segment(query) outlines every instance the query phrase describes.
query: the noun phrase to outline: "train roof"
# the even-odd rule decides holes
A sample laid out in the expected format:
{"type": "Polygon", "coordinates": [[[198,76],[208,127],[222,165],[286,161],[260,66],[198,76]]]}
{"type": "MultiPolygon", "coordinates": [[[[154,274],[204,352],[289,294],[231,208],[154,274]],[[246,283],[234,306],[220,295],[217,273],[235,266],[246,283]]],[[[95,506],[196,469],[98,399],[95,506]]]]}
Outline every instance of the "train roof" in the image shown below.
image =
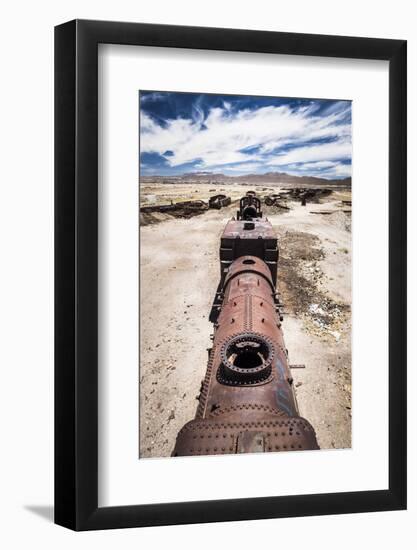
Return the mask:
{"type": "Polygon", "coordinates": [[[250,221],[238,220],[231,220],[227,223],[222,235],[222,238],[227,238],[232,239],[238,237],[244,239],[254,239],[259,238],[270,239],[277,238],[270,222],[266,219],[257,218],[250,221]]]}

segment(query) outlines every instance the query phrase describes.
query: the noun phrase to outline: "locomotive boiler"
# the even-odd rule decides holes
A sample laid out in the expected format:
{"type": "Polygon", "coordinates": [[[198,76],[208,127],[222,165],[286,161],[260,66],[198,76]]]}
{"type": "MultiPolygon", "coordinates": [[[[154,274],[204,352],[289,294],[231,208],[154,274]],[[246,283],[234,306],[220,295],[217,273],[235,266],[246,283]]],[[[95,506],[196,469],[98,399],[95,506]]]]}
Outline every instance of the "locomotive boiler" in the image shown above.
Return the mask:
{"type": "Polygon", "coordinates": [[[251,192],[241,199],[237,219],[229,220],[223,232],[220,244],[220,279],[210,315],[214,327],[213,344],[209,352],[206,374],[201,386],[196,416],[179,431],[172,456],[206,455],[319,449],[315,433],[310,423],[299,415],[295,392],[282,331],[282,307],[276,289],[278,257],[277,238],[269,221],[263,218],[259,199],[251,192]]]}

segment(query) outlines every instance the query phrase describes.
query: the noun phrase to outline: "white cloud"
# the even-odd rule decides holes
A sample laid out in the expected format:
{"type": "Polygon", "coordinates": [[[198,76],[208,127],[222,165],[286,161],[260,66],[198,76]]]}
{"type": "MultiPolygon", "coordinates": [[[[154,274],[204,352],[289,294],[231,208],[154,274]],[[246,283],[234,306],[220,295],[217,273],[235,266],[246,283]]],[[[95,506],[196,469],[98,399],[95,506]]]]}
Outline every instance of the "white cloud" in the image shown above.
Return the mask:
{"type": "Polygon", "coordinates": [[[340,140],[328,143],[322,143],[299,147],[296,148],[273,157],[268,160],[268,165],[286,165],[298,162],[308,163],[312,161],[329,161],[350,158],[351,156],[351,141],[344,138],[340,140]]]}
{"type": "Polygon", "coordinates": [[[312,170],[328,169],[337,165],[337,163],[330,161],[318,161],[318,162],[296,163],[288,165],[289,170],[290,169],[296,169],[309,170],[314,169],[312,170]]]}
{"type": "MultiPolygon", "coordinates": [[[[229,103],[225,102],[222,108],[212,108],[206,117],[198,105],[193,108],[193,119],[178,118],[165,121],[163,126],[141,111],[141,152],[156,153],[163,155],[169,150],[173,153],[165,157],[169,166],[176,167],[186,163],[197,162],[200,169],[211,169],[233,164],[226,169],[238,171],[248,166],[248,162],[256,163],[255,168],[263,166],[268,169],[289,164],[319,162],[329,162],[351,158],[350,125],[343,122],[350,107],[346,102],[338,102],[324,115],[316,115],[317,103],[292,110],[289,106],[270,106],[233,112],[229,103]],[[319,139],[333,139],[331,143],[321,143],[309,145],[301,145],[319,139]],[[281,154],[280,148],[290,146],[295,147],[281,154]]],[[[316,165],[311,169],[327,169],[324,165],[320,166],[316,165]]]]}
{"type": "Polygon", "coordinates": [[[154,93],[150,93],[142,94],[140,96],[140,100],[142,104],[144,104],[151,101],[162,100],[166,100],[167,95],[170,93],[166,92],[152,92],[154,93]]]}
{"type": "Polygon", "coordinates": [[[342,178],[351,177],[351,165],[348,165],[340,163],[334,166],[334,167],[327,170],[323,173],[322,172],[323,177],[330,178],[342,178]]]}
{"type": "Polygon", "coordinates": [[[308,163],[304,164],[302,163],[285,166],[284,171],[291,175],[298,175],[296,176],[305,175],[314,176],[328,179],[337,178],[342,178],[351,177],[351,165],[336,162],[334,163],[326,163],[318,162],[316,163],[308,163]]]}

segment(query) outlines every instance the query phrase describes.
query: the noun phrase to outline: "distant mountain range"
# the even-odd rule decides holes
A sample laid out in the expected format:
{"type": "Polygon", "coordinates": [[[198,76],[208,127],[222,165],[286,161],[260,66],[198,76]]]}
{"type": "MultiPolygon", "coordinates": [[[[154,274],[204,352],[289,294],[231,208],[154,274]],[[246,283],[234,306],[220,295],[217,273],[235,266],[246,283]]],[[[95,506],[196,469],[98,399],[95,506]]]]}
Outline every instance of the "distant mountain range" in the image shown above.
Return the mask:
{"type": "Polygon", "coordinates": [[[304,185],[332,185],[351,186],[351,178],[333,179],[332,180],[310,176],[296,176],[281,172],[270,172],[263,174],[251,174],[235,176],[229,176],[221,173],[201,172],[195,172],[176,176],[163,176],[157,175],[151,176],[147,175],[140,178],[141,182],[146,183],[156,182],[167,183],[207,183],[212,184],[219,183],[242,184],[246,183],[251,184],[273,184],[303,186],[304,185]]]}

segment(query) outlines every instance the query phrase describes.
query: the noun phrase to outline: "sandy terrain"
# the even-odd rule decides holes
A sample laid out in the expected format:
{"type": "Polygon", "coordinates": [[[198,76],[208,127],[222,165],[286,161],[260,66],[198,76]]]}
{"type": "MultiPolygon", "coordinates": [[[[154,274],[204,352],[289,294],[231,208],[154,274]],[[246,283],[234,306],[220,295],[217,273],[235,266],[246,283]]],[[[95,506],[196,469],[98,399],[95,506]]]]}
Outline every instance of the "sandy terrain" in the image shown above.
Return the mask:
{"type": "MultiPolygon", "coordinates": [[[[176,219],[161,215],[162,222],[141,227],[141,357],[140,382],[140,457],[170,456],[178,430],[195,415],[200,384],[206,370],[207,355],[212,329],[208,316],[219,277],[218,249],[220,236],[226,222],[236,211],[236,203],[220,211],[211,210],[190,219],[176,219]]],[[[292,370],[301,415],[306,417],[315,428],[321,448],[345,448],[351,445],[351,357],[350,353],[351,251],[350,216],[340,201],[351,197],[335,191],[323,204],[308,204],[304,207],[294,202],[288,203],[292,210],[282,213],[275,207],[263,207],[279,236],[280,255],[278,277],[278,288],[285,306],[284,334],[291,364],[306,365],[292,370]]],[[[181,200],[192,194],[196,198],[208,198],[209,189],[201,189],[194,195],[194,188],[186,185],[181,200]]],[[[247,187],[233,186],[231,195],[235,200],[246,192],[247,187]]],[[[157,202],[163,202],[167,197],[160,198],[156,189],[157,202]]],[[[164,193],[174,192],[165,186],[164,193]]]]}

